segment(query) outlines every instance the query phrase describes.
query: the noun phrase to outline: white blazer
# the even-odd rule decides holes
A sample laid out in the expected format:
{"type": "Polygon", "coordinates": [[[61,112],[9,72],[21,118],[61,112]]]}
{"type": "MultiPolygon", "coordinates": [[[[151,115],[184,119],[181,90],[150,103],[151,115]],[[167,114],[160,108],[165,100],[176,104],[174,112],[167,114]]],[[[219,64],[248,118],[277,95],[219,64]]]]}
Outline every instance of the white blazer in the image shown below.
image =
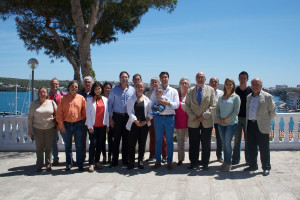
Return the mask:
{"type": "MultiPolygon", "coordinates": [[[[128,121],[126,125],[126,129],[130,130],[132,125],[132,122],[133,124],[136,119],[137,121],[137,117],[135,116],[134,105],[137,99],[136,95],[134,95],[128,99],[127,104],[127,112],[129,116],[129,117],[128,121]]],[[[144,100],[144,108],[145,118],[149,117],[151,119],[154,117],[150,114],[151,112],[151,103],[149,99],[149,98],[144,95],[143,94],[144,100]]],[[[148,124],[149,127],[151,124],[150,120],[147,124],[148,124]]]]}
{"type": "MultiPolygon", "coordinates": [[[[86,120],[85,125],[87,125],[88,129],[93,128],[94,123],[95,125],[96,107],[96,101],[93,102],[94,98],[94,97],[89,96],[87,97],[86,108],[86,120]]],[[[103,124],[107,126],[109,126],[109,118],[108,107],[108,103],[107,105],[108,99],[106,97],[102,96],[102,98],[104,105],[105,110],[104,111],[104,115],[103,124]]]]}

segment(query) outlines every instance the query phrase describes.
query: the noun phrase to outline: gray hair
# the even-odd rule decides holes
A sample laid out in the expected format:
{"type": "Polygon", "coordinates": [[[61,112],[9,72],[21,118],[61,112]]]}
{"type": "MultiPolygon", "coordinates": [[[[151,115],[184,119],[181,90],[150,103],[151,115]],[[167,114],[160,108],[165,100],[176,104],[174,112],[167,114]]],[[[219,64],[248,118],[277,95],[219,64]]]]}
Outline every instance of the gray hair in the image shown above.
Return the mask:
{"type": "Polygon", "coordinates": [[[186,77],[184,77],[180,79],[179,84],[179,85],[184,81],[186,80],[188,83],[189,85],[190,83],[190,82],[188,78],[186,77]]]}
{"type": "Polygon", "coordinates": [[[93,85],[94,81],[92,77],[91,76],[87,76],[85,77],[84,77],[83,81],[88,80],[90,80],[93,85]]]}
{"type": "Polygon", "coordinates": [[[160,81],[158,77],[153,77],[152,79],[151,77],[150,83],[153,81],[161,82],[160,81]]]}

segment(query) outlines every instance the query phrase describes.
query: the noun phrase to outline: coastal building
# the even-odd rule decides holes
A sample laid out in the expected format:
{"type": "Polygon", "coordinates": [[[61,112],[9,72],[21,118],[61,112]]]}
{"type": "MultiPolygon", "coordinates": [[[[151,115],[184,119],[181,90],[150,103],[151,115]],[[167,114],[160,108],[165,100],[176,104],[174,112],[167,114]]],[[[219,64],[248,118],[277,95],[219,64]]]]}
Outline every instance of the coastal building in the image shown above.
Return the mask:
{"type": "Polygon", "coordinates": [[[284,89],[288,88],[288,85],[276,85],[275,88],[278,89],[284,89]]]}
{"type": "Polygon", "coordinates": [[[300,93],[296,92],[288,92],[287,95],[286,104],[287,102],[287,107],[291,109],[298,110],[296,109],[300,109],[300,93]]]}

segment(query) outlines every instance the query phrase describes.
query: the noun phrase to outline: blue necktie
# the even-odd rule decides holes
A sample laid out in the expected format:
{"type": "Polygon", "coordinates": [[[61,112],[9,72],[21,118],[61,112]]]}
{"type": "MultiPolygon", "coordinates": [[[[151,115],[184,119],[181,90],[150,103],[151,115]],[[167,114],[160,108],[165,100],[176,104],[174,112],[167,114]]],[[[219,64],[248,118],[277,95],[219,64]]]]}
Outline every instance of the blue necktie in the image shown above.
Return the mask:
{"type": "Polygon", "coordinates": [[[199,88],[198,91],[198,96],[197,101],[200,106],[202,99],[202,88],[199,88]]]}

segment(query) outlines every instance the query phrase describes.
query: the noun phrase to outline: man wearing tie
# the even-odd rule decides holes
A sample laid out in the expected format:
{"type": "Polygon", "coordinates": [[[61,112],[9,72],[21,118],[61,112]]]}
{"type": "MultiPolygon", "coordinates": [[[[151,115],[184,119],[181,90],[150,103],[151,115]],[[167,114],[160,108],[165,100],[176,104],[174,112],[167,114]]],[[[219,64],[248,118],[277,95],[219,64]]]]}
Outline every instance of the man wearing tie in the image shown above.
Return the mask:
{"type": "Polygon", "coordinates": [[[208,170],[208,165],[210,157],[211,143],[211,136],[213,125],[213,121],[212,114],[216,107],[215,92],[213,88],[209,86],[205,85],[206,78],[204,72],[199,72],[196,76],[196,80],[197,86],[190,88],[188,91],[185,104],[186,104],[186,112],[189,117],[188,121],[189,143],[189,158],[191,162],[189,169],[193,169],[198,166],[200,140],[202,147],[202,164],[204,170],[208,170]]]}

